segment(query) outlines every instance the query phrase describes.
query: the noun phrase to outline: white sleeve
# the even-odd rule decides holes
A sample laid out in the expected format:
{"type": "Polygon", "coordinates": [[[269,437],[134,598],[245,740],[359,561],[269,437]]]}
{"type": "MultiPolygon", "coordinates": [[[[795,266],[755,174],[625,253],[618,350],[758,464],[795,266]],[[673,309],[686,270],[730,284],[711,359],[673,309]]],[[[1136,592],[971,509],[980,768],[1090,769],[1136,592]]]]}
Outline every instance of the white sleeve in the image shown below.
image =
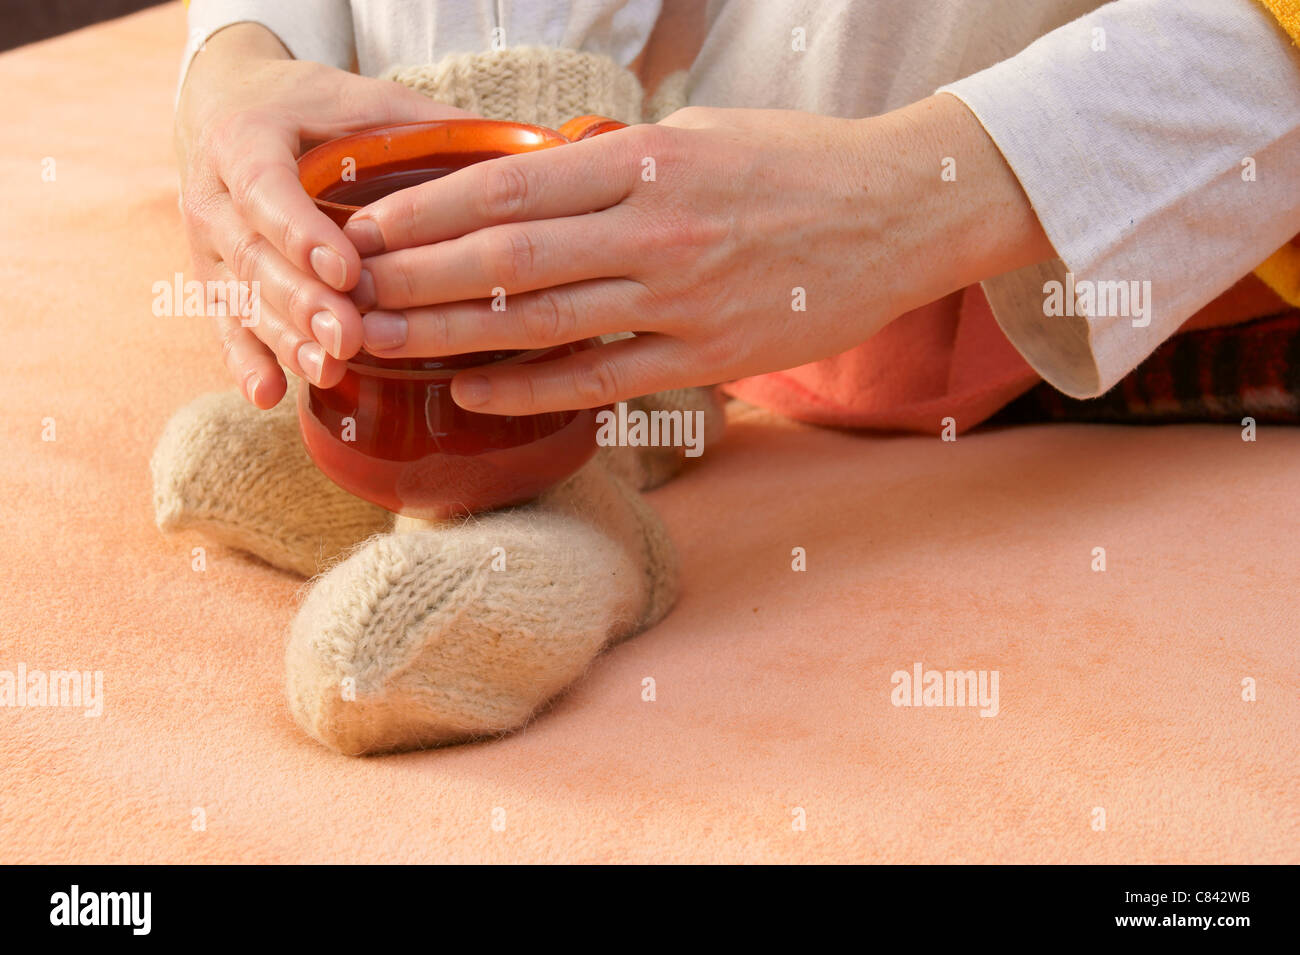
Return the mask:
{"type": "Polygon", "coordinates": [[[1254,0],[1118,0],[1045,36],[1016,56],[940,90],[962,99],[982,123],[1019,179],[1060,259],[989,280],[983,284],[1003,333],[1050,384],[1076,398],[1103,394],[1190,317],[1300,232],[1300,54],[1274,19],[1254,0]]]}
{"type": "Polygon", "coordinates": [[[188,38],[183,57],[178,89],[182,86],[192,59],[210,37],[225,27],[242,22],[258,23],[274,33],[295,59],[317,62],[345,70],[350,69],[354,54],[353,25],[349,0],[191,0],[188,11],[188,38]]]}

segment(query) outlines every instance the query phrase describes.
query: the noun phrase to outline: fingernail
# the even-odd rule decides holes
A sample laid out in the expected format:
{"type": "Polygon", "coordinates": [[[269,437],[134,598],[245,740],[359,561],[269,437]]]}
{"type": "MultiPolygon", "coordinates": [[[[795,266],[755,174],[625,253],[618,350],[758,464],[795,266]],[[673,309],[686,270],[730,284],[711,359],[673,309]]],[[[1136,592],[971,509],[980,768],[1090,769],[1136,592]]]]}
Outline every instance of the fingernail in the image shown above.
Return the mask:
{"type": "Polygon", "coordinates": [[[365,347],[372,350],[383,351],[391,350],[405,345],[408,339],[408,321],[402,313],[383,311],[370,311],[363,318],[363,331],[365,347]]]}
{"type": "Polygon", "coordinates": [[[376,296],[373,278],[368,270],[363,269],[357,284],[350,293],[353,302],[360,309],[367,309],[373,307],[376,303],[376,296]]]}
{"type": "Polygon", "coordinates": [[[310,262],[318,277],[332,287],[341,290],[346,280],[347,270],[346,261],[341,254],[326,246],[316,246],[310,254],[310,262]]]}
{"type": "Polygon", "coordinates": [[[319,384],[321,376],[325,354],[320,345],[315,342],[304,342],[298,350],[297,355],[299,365],[308,379],[314,384],[319,384]]]}
{"type": "Polygon", "coordinates": [[[378,225],[373,219],[354,217],[346,223],[343,230],[344,234],[353,244],[359,254],[364,257],[379,253],[384,250],[384,240],[382,232],[378,225]]]}
{"type": "Polygon", "coordinates": [[[341,358],[342,338],[343,331],[340,320],[329,311],[323,310],[311,317],[310,326],[312,333],[318,342],[335,358],[341,358]]]}
{"type": "Polygon", "coordinates": [[[464,408],[472,408],[481,406],[489,400],[491,393],[491,387],[489,379],[481,375],[463,375],[456,378],[453,383],[453,396],[457,404],[464,408]]]}
{"type": "Polygon", "coordinates": [[[244,385],[246,394],[250,402],[256,405],[257,401],[257,393],[259,388],[262,384],[261,378],[254,372],[249,372],[245,379],[244,385]]]}

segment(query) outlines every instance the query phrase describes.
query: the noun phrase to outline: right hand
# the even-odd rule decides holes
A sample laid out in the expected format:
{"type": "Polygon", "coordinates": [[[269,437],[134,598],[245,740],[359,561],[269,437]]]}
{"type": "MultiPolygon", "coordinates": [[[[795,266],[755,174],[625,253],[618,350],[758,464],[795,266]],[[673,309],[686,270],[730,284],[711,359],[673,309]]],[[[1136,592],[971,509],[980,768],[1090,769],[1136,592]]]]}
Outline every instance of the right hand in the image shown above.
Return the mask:
{"type": "Polygon", "coordinates": [[[271,408],[282,399],[288,385],[281,367],[314,384],[330,387],[342,380],[345,361],[362,347],[362,324],[358,310],[346,294],[359,281],[359,254],[335,224],[315,207],[298,180],[296,160],[306,146],[370,127],[470,115],[394,83],[362,77],[319,64],[293,60],[273,34],[259,25],[243,22],[216,33],[193,61],[177,109],[176,140],[181,172],[181,204],[197,279],[206,284],[239,281],[246,290],[258,282],[260,314],[256,324],[242,325],[237,301],[214,309],[226,365],[246,398],[259,408],[271,408]]]}

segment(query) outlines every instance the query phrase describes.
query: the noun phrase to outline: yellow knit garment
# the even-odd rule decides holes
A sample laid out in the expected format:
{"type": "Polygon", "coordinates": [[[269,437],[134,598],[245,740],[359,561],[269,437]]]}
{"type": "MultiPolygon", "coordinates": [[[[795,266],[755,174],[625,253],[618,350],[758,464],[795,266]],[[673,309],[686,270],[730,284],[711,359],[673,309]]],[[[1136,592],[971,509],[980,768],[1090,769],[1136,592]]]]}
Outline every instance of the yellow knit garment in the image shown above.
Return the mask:
{"type": "Polygon", "coordinates": [[[1278,21],[1295,42],[1300,45],[1300,0],[1259,0],[1278,21]]]}
{"type": "MultiPolygon", "coordinates": [[[[1290,305],[1300,307],[1300,234],[1280,249],[1255,270],[1255,274],[1290,305]]],[[[1278,21],[1296,44],[1300,45],[1300,0],[1259,0],[1278,21]]]]}

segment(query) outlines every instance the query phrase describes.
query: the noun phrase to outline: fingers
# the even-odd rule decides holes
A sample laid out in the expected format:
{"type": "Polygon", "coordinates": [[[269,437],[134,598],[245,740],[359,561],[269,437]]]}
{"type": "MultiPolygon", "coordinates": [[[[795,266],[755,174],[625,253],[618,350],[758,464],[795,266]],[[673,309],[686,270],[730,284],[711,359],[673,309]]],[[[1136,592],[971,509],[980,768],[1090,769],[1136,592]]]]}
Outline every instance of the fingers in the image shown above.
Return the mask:
{"type": "Polygon", "coordinates": [[[237,316],[222,315],[214,318],[222,344],[224,364],[246,399],[260,409],[267,410],[275,406],[284,396],[287,386],[286,379],[271,350],[256,337],[249,328],[242,326],[237,316]]]}
{"type": "Polygon", "coordinates": [[[350,298],[294,268],[263,235],[244,224],[231,204],[218,204],[209,214],[209,239],[214,243],[216,253],[227,265],[232,275],[258,294],[260,305],[269,308],[294,327],[302,336],[312,338],[334,359],[349,359],[362,345],[361,316],[350,298]]]}
{"type": "Polygon", "coordinates": [[[365,348],[379,357],[433,357],[481,351],[544,348],[618,332],[633,327],[655,332],[662,329],[643,285],[630,280],[610,279],[581,283],[508,297],[502,309],[494,308],[494,300],[465,301],[429,308],[412,308],[403,312],[373,311],[364,316],[365,348]]]}
{"type": "Polygon", "coordinates": [[[237,142],[226,144],[219,154],[224,158],[219,171],[238,215],[246,224],[263,237],[295,268],[337,290],[352,289],[360,274],[360,256],[335,223],[315,206],[300,184],[293,150],[292,131],[286,129],[272,133],[265,125],[256,129],[236,123],[229,127],[229,136],[238,137],[240,129],[250,131],[237,142]]]}
{"type": "Polygon", "coordinates": [[[337,290],[351,289],[360,275],[359,254],[337,225],[316,207],[299,182],[296,155],[301,139],[329,139],[362,129],[391,124],[470,116],[465,111],[442,105],[396,83],[352,76],[341,71],[324,69],[318,78],[303,81],[316,92],[300,105],[299,116],[289,116],[273,110],[250,111],[232,116],[215,134],[206,147],[216,159],[218,176],[229,192],[239,215],[255,230],[267,238],[289,263],[337,290]]]}
{"type": "MultiPolygon", "coordinates": [[[[301,77],[295,88],[294,107],[233,110],[224,121],[204,125],[203,147],[188,168],[182,207],[196,267],[215,283],[222,308],[212,308],[222,338],[225,363],[246,397],[260,408],[275,406],[287,386],[281,367],[324,387],[336,385],[344,373],[343,361],[362,347],[362,324],[356,306],[342,292],[353,287],[361,275],[360,256],[339,228],[306,195],[298,179],[296,155],[302,140],[330,138],[373,126],[471,115],[434,102],[395,83],[356,77],[336,70],[294,64],[301,77]]],[[[278,101],[263,89],[261,102],[278,101]]]]}
{"type": "Polygon", "coordinates": [[[320,344],[304,335],[291,323],[273,309],[264,305],[257,322],[252,328],[256,337],[271,348],[281,365],[303,380],[325,388],[333,387],[341,381],[346,368],[345,363],[327,354],[320,344]]]}
{"type": "Polygon", "coordinates": [[[626,131],[617,131],[575,144],[481,162],[444,177],[384,197],[355,214],[343,230],[363,256],[441,241],[504,223],[569,216],[604,209],[617,204],[631,192],[641,168],[627,149],[626,131]]]}
{"type": "Polygon", "coordinates": [[[686,348],[678,341],[662,336],[648,335],[601,345],[566,357],[538,364],[503,364],[467,370],[452,379],[452,397],[460,407],[482,413],[521,415],[599,406],[682,385],[686,348]]]}
{"type": "Polygon", "coordinates": [[[208,303],[222,341],[224,362],[246,398],[260,408],[273,407],[283,396],[286,384],[281,366],[303,379],[324,387],[332,387],[342,379],[346,364],[329,356],[317,342],[306,336],[266,302],[258,302],[249,310],[244,302],[230,301],[232,288],[238,295],[239,283],[225,262],[215,261],[206,269],[207,287],[215,292],[215,300],[208,303]]]}
{"type": "Polygon", "coordinates": [[[388,253],[365,260],[365,275],[350,295],[359,308],[401,309],[489,297],[499,288],[510,294],[625,274],[628,263],[638,261],[638,246],[633,218],[614,209],[593,215],[496,226],[448,241],[388,253]]]}
{"type": "Polygon", "coordinates": [[[287,382],[271,348],[258,339],[242,314],[240,304],[230,302],[226,283],[233,280],[233,275],[221,261],[209,260],[207,269],[198,269],[210,292],[206,301],[208,312],[212,315],[222,346],[223,362],[245,398],[257,407],[266,410],[278,404],[286,390],[287,382]]]}
{"type": "Polygon", "coordinates": [[[311,141],[323,141],[366,129],[404,123],[432,121],[442,119],[473,118],[475,114],[437,102],[397,82],[359,76],[326,68],[329,82],[319,86],[320,100],[301,110],[301,131],[304,138],[311,141]]]}

